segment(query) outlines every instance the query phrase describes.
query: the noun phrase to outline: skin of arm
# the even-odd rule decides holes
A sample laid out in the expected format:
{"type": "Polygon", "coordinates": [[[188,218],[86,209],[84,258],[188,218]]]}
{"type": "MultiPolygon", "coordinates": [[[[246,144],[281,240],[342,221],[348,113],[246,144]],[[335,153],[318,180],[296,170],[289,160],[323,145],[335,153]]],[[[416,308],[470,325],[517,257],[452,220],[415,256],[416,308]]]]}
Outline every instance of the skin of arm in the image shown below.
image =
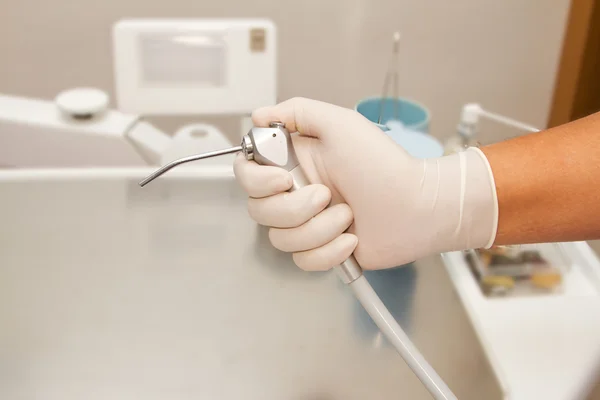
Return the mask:
{"type": "Polygon", "coordinates": [[[481,148],[490,163],[497,190],[499,213],[498,227],[495,244],[502,245],[600,239],[600,112],[572,122],[540,132],[519,137],[481,148]]]}

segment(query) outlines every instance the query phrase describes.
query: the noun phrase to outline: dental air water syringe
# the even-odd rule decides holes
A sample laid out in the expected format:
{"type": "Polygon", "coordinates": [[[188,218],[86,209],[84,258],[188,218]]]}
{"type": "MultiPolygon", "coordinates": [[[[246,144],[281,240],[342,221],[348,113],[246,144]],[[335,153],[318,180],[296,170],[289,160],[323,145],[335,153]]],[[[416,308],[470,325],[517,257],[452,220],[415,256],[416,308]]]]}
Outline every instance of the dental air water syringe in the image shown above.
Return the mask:
{"type": "MultiPolygon", "coordinates": [[[[363,274],[362,269],[352,254],[345,262],[335,268],[342,281],[350,287],[357,298],[381,331],[400,354],[403,359],[431,394],[435,400],[451,400],[456,398],[447,385],[420,353],[377,295],[363,274]]],[[[252,160],[259,164],[279,167],[289,171],[293,178],[293,187],[289,190],[293,191],[309,184],[299,163],[292,142],[290,134],[283,124],[279,122],[272,122],[269,127],[254,127],[243,138],[241,145],[231,148],[188,157],[176,160],[162,167],[140,182],[140,186],[144,186],[176,166],[189,162],[232,153],[242,152],[247,160],[252,160]]]]}

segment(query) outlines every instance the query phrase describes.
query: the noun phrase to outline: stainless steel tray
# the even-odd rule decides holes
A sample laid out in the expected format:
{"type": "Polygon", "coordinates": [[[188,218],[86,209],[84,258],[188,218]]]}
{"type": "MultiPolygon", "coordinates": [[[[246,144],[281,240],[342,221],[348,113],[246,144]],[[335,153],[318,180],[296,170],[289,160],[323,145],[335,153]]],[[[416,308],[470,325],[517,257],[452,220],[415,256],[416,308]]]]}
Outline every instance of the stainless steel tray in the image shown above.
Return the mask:
{"type": "MultiPolygon", "coordinates": [[[[392,347],[387,344],[356,300],[333,273],[306,273],[294,267],[289,256],[272,249],[266,232],[247,217],[245,197],[229,173],[172,174],[141,190],[136,183],[145,173],[83,172],[0,175],[0,399],[172,399],[276,399],[429,399],[429,395],[392,347]]],[[[503,395],[439,257],[432,257],[399,269],[368,273],[369,280],[414,341],[460,399],[500,399],[503,395]]]]}

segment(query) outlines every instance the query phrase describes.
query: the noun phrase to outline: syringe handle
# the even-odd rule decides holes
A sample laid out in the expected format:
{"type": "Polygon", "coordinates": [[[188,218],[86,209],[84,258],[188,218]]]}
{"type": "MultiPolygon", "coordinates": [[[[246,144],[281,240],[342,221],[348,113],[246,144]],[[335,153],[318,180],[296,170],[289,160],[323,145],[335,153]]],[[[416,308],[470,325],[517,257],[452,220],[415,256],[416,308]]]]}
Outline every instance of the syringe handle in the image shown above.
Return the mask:
{"type": "MultiPolygon", "coordinates": [[[[362,269],[355,257],[352,254],[348,259],[338,266],[334,267],[340,278],[345,284],[349,284],[353,282],[362,275],[362,269]]],[[[310,184],[300,165],[298,165],[290,171],[289,171],[293,178],[293,184],[290,192],[301,188],[310,184]]]]}
{"type": "MultiPolygon", "coordinates": [[[[302,169],[298,158],[295,151],[292,138],[289,132],[281,122],[271,122],[268,128],[260,127],[254,127],[250,131],[243,139],[241,147],[243,152],[248,160],[252,160],[261,165],[277,166],[286,170],[293,176],[293,184],[290,192],[310,184],[302,169]]],[[[354,256],[351,256],[340,265],[334,268],[344,283],[349,284],[353,282],[362,275],[362,270],[354,256]]]]}

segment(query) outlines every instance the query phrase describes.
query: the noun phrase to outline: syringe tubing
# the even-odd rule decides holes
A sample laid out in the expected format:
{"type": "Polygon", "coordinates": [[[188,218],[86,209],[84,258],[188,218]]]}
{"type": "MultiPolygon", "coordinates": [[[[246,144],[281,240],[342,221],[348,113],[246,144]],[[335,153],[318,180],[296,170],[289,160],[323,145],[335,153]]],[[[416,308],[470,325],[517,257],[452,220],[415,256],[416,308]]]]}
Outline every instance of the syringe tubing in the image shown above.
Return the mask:
{"type": "MultiPolygon", "coordinates": [[[[396,349],[407,364],[430,393],[435,400],[457,400],[447,385],[425,359],[403,330],[372,288],[368,281],[362,273],[362,270],[355,258],[352,256],[341,265],[335,268],[341,280],[351,288],[359,301],[386,338],[396,349]]],[[[310,184],[301,167],[297,166],[290,172],[293,178],[292,192],[310,184]]]]}
{"type": "Polygon", "coordinates": [[[430,393],[437,400],[457,400],[455,396],[443,380],[425,359],[394,318],[380,299],[367,280],[363,275],[349,284],[355,295],[364,308],[384,335],[400,354],[403,359],[430,393]]]}

